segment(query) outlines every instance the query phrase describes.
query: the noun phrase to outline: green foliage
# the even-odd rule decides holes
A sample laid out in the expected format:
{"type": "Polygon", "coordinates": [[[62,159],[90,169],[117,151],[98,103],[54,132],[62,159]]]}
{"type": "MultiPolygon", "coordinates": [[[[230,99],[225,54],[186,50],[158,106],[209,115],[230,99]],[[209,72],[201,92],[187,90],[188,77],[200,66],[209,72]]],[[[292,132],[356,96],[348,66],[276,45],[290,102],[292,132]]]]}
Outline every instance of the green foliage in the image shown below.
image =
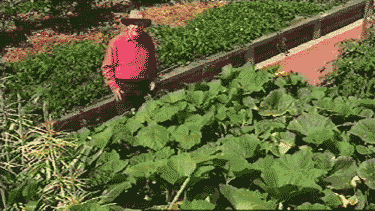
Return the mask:
{"type": "Polygon", "coordinates": [[[72,11],[73,8],[77,9],[86,7],[87,8],[91,8],[86,6],[92,6],[94,2],[98,2],[98,0],[84,0],[86,1],[78,0],[39,0],[25,1],[23,0],[17,1],[10,0],[12,1],[6,1],[4,9],[6,15],[13,14],[19,14],[23,13],[35,12],[51,14],[57,15],[63,11],[63,10],[67,11],[72,11]]]}
{"type": "Polygon", "coordinates": [[[366,185],[367,185],[372,189],[374,189],[375,187],[374,170],[374,165],[375,159],[369,159],[371,160],[367,160],[362,163],[361,162],[360,169],[358,172],[359,176],[364,179],[366,185]]]}
{"type": "Polygon", "coordinates": [[[48,107],[53,115],[61,116],[63,112],[71,110],[75,106],[85,106],[93,99],[98,99],[111,93],[105,88],[102,74],[100,68],[105,49],[105,47],[100,45],[95,45],[88,41],[82,41],[69,45],[56,45],[52,52],[48,54],[40,53],[35,55],[29,60],[17,62],[12,64],[12,68],[18,71],[12,73],[13,77],[6,81],[7,91],[10,95],[9,100],[15,100],[17,95],[17,91],[23,90],[20,94],[23,100],[29,101],[28,103],[24,103],[26,111],[31,113],[42,112],[43,99],[48,101],[48,107]]]}
{"type": "Polygon", "coordinates": [[[347,97],[352,96],[356,96],[360,98],[369,98],[374,99],[375,85],[375,70],[374,66],[375,62],[375,55],[373,50],[375,37],[374,37],[364,41],[352,42],[346,43],[343,47],[344,53],[342,57],[344,59],[336,64],[340,71],[335,72],[325,77],[327,80],[331,81],[335,84],[334,89],[339,95],[347,97]]]}
{"type": "Polygon", "coordinates": [[[75,205],[70,207],[70,210],[75,211],[85,210],[102,211],[108,211],[112,210],[108,207],[103,207],[99,205],[101,204],[95,203],[87,203],[85,204],[79,205],[75,205]]]}
{"type": "Polygon", "coordinates": [[[244,2],[238,2],[217,8],[210,9],[201,14],[197,17],[187,22],[187,26],[182,28],[172,28],[168,26],[154,26],[147,31],[160,41],[160,48],[156,50],[160,53],[160,60],[166,64],[185,64],[186,62],[207,54],[211,55],[220,52],[233,50],[231,47],[249,43],[253,40],[267,34],[277,31],[290,25],[290,22],[295,18],[297,14],[304,16],[309,15],[315,15],[321,12],[331,9],[333,5],[321,5],[308,2],[269,2],[248,1],[244,2]]]}
{"type": "Polygon", "coordinates": [[[314,204],[306,203],[302,205],[301,205],[296,208],[296,210],[331,210],[330,208],[324,205],[320,204],[314,204]]]}
{"type": "MultiPolygon", "coordinates": [[[[216,81],[187,85],[185,89],[171,93],[157,100],[147,101],[135,115],[116,120],[73,136],[83,144],[83,149],[77,153],[77,160],[87,172],[81,176],[86,180],[85,190],[96,194],[100,201],[73,206],[69,209],[116,210],[127,210],[129,200],[138,205],[130,208],[143,209],[151,207],[151,202],[155,204],[167,204],[174,209],[177,201],[183,201],[182,209],[283,209],[282,206],[289,209],[328,210],[338,208],[372,209],[374,205],[371,195],[375,189],[374,176],[375,149],[372,145],[375,139],[374,97],[343,96],[331,93],[333,88],[309,86],[303,77],[294,74],[286,76],[273,77],[270,72],[257,70],[251,68],[229,68],[222,72],[216,81]],[[166,192],[167,199],[159,200],[153,195],[149,200],[150,190],[145,191],[141,188],[158,190],[156,195],[162,195],[166,192]],[[144,180],[152,180],[152,185],[143,185],[144,180]],[[116,206],[103,206],[116,202],[116,206]],[[182,200],[179,196],[189,195],[182,200]]],[[[20,182],[7,175],[0,178],[17,184],[7,188],[6,198],[9,206],[19,201],[35,207],[37,199],[41,197],[42,182],[24,179],[20,182]]],[[[48,70],[52,69],[57,77],[67,73],[58,68],[59,59],[44,59],[43,54],[34,58],[39,64],[40,73],[32,75],[33,67],[23,68],[19,75],[32,80],[42,82],[45,78],[49,79],[48,70]],[[46,61],[51,68],[44,67],[46,61]]],[[[74,70],[76,60],[82,59],[73,47],[65,47],[67,60],[74,70]]],[[[50,89],[37,87],[39,96],[47,95],[50,89]]],[[[25,85],[26,78],[19,77],[16,82],[25,85]]],[[[99,53],[103,48],[97,46],[89,50],[99,53]]],[[[98,62],[94,56],[86,55],[92,63],[98,62]]],[[[80,67],[85,74],[90,73],[89,68],[80,67]]],[[[71,77],[67,77],[71,84],[76,72],[72,72],[71,77]]],[[[22,87],[15,82],[12,90],[22,87]]],[[[75,46],[90,46],[83,42],[75,46]]],[[[33,94],[26,89],[24,96],[33,94]]]]}
{"type": "Polygon", "coordinates": [[[38,0],[40,1],[32,1],[34,2],[29,1],[21,2],[17,7],[11,6],[13,5],[8,5],[4,8],[6,12],[6,14],[14,14],[14,13],[18,14],[32,12],[45,12],[46,10],[49,11],[52,7],[53,5],[49,2],[38,0]]]}
{"type": "Polygon", "coordinates": [[[217,171],[228,176],[217,184],[221,196],[227,199],[231,206],[237,209],[275,209],[279,204],[297,209],[329,209],[349,206],[362,206],[368,198],[362,194],[351,196],[361,201],[341,201],[341,196],[333,191],[353,189],[353,178],[360,176],[365,182],[366,187],[373,188],[372,167],[373,159],[360,159],[359,154],[374,158],[375,148],[366,145],[372,143],[374,119],[373,106],[374,100],[342,97],[328,97],[327,88],[321,87],[307,86],[303,83],[304,79],[295,75],[273,78],[270,73],[249,68],[231,68],[221,73],[218,80],[208,83],[188,85],[186,89],[171,93],[158,100],[149,101],[132,117],[104,125],[81,135],[82,143],[95,149],[105,149],[109,152],[115,144],[126,143],[128,148],[96,155],[91,177],[91,183],[113,193],[105,202],[110,203],[129,189],[135,188],[137,178],[153,179],[160,176],[163,187],[178,186],[184,191],[192,195],[180,209],[218,208],[222,202],[201,199],[201,192],[196,193],[190,188],[207,178],[214,179],[217,171]],[[230,181],[256,171],[262,172],[259,176],[249,177],[256,186],[239,186],[230,181]],[[127,154],[140,148],[149,149],[124,160],[118,155],[127,154]],[[279,88],[262,95],[263,86],[269,83],[279,88]],[[318,201],[301,201],[301,197],[311,198],[318,197],[318,201]],[[351,125],[347,132],[341,131],[341,125],[351,125]],[[346,121],[338,125],[335,115],[346,121]],[[216,137],[213,142],[205,142],[208,136],[216,137]],[[292,85],[297,86],[297,91],[284,88],[292,85]],[[354,123],[353,118],[361,118],[354,123]],[[358,145],[358,137],[363,145],[358,145]],[[108,183],[119,186],[104,185],[108,183]],[[127,186],[121,189],[120,184],[127,186]],[[362,114],[367,110],[367,116],[362,114]],[[320,153],[321,148],[326,149],[320,153]],[[254,99],[254,93],[258,98],[254,99]]]}
{"type": "MultiPolygon", "coordinates": [[[[32,178],[21,178],[24,176],[20,175],[19,174],[19,178],[13,178],[16,179],[15,183],[18,184],[16,187],[8,187],[7,190],[6,194],[7,200],[6,202],[8,206],[17,203],[23,203],[28,204],[26,205],[30,207],[34,207],[38,204],[37,200],[39,200],[41,196],[40,192],[44,184],[40,181],[38,181],[32,178]]],[[[9,179],[8,175],[4,174],[5,175],[2,175],[5,180],[9,179]]]]}

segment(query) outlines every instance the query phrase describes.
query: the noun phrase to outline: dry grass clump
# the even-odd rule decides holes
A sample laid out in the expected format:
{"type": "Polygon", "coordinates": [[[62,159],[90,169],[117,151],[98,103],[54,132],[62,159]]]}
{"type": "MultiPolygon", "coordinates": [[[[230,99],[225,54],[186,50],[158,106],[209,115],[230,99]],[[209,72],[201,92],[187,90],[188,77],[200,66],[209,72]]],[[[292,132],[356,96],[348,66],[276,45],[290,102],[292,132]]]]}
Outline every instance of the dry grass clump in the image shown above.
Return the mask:
{"type": "MultiPolygon", "coordinates": [[[[78,178],[80,172],[74,161],[69,163],[67,157],[81,145],[74,140],[70,140],[66,138],[70,133],[52,131],[54,121],[46,118],[48,114],[44,106],[45,116],[45,123],[40,127],[35,127],[28,118],[31,114],[25,114],[23,108],[21,108],[21,100],[18,93],[18,101],[12,104],[18,104],[18,109],[10,109],[10,105],[5,105],[4,94],[4,83],[7,78],[3,78],[0,91],[0,128],[1,132],[0,143],[0,166],[2,174],[0,176],[0,196],[3,204],[7,204],[7,192],[12,190],[24,180],[31,177],[40,181],[50,181],[52,185],[60,178],[65,178],[64,183],[65,186],[60,189],[62,191],[67,188],[74,194],[82,183],[78,178]],[[9,174],[14,175],[17,179],[10,182],[9,174]],[[70,172],[76,172],[69,177],[70,172]]],[[[54,194],[54,198],[59,196],[59,193],[46,187],[43,194],[46,202],[49,196],[54,194]]],[[[26,207],[22,206],[12,205],[13,210],[19,210],[26,207]]],[[[67,205],[67,199],[61,200],[67,205]]]]}

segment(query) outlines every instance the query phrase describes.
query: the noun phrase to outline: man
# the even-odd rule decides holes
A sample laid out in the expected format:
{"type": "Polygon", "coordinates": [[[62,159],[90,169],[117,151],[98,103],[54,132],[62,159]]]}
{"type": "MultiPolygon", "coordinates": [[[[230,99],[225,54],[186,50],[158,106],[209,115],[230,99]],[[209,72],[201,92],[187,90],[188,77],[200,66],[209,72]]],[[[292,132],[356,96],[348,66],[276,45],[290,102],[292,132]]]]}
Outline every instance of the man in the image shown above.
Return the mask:
{"type": "Polygon", "coordinates": [[[142,19],[142,16],[138,10],[132,10],[128,19],[124,18],[121,20],[122,24],[126,26],[125,31],[113,38],[110,42],[103,63],[102,68],[105,79],[105,84],[110,87],[116,100],[124,104],[125,109],[138,107],[145,102],[144,97],[149,91],[154,89],[155,85],[153,82],[157,75],[155,48],[151,37],[142,30],[146,27],[148,27],[152,24],[150,19],[142,19]]]}

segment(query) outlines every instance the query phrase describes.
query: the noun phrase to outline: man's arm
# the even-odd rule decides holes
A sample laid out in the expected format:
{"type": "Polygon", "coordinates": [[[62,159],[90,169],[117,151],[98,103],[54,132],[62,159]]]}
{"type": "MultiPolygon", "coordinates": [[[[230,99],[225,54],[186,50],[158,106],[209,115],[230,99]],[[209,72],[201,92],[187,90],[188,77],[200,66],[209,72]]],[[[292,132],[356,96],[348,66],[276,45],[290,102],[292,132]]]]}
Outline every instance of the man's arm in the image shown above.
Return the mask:
{"type": "Polygon", "coordinates": [[[150,81],[155,82],[158,78],[158,73],[159,71],[157,63],[156,49],[155,44],[151,37],[148,34],[150,41],[151,39],[150,49],[149,54],[150,52],[149,58],[153,61],[150,61],[150,64],[152,67],[149,72],[150,81]]]}
{"type": "Polygon", "coordinates": [[[105,85],[110,86],[111,89],[114,90],[119,89],[118,85],[116,84],[115,79],[114,67],[112,53],[112,42],[110,42],[108,49],[107,48],[106,53],[101,67],[103,76],[104,77],[105,85]]]}

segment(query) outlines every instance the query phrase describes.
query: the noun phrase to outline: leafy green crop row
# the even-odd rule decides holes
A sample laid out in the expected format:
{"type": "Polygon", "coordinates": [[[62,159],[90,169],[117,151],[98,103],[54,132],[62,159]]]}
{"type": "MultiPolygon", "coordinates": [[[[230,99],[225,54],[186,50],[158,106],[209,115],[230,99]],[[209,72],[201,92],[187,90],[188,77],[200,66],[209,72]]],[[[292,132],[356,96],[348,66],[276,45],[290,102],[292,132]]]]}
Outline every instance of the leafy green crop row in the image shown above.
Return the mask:
{"type": "Polygon", "coordinates": [[[31,12],[44,12],[44,8],[49,8],[50,10],[53,6],[50,2],[40,1],[33,1],[35,2],[28,1],[24,1],[26,2],[22,2],[16,7],[12,7],[8,6],[4,8],[4,9],[6,13],[4,14],[19,14],[31,12]]]}
{"type": "Polygon", "coordinates": [[[5,94],[9,94],[9,102],[16,100],[16,91],[23,90],[19,93],[23,99],[27,100],[27,103],[23,103],[27,112],[34,113],[42,113],[43,100],[47,100],[51,114],[59,116],[73,108],[73,106],[83,106],[94,99],[99,99],[104,96],[111,94],[110,90],[105,87],[100,67],[104,57],[105,46],[93,43],[89,41],[82,41],[74,44],[59,45],[55,45],[51,53],[47,54],[36,54],[30,59],[12,64],[8,71],[14,77],[10,78],[6,81],[7,90],[5,94]]]}
{"type": "MultiPolygon", "coordinates": [[[[220,79],[207,83],[187,85],[185,89],[171,93],[158,100],[148,101],[135,115],[114,121],[73,136],[84,144],[81,161],[88,173],[83,177],[88,179],[86,190],[98,191],[97,195],[105,198],[89,204],[76,206],[70,210],[116,202],[117,206],[102,207],[107,210],[123,210],[128,207],[143,209],[152,205],[135,195],[146,178],[159,182],[153,187],[161,192],[163,188],[179,187],[181,192],[187,192],[187,197],[181,209],[226,209],[276,209],[282,206],[297,209],[327,209],[350,207],[360,209],[370,209],[374,207],[374,201],[370,196],[375,189],[374,166],[375,149],[372,145],[375,141],[375,101],[371,99],[361,99],[354,97],[328,96],[329,88],[309,86],[302,76],[293,74],[288,76],[275,78],[268,72],[254,70],[254,68],[233,68],[222,72],[220,79]],[[211,194],[212,190],[216,190],[216,196],[211,194]]],[[[180,198],[178,194],[173,202],[180,198]]]]}
{"type": "Polygon", "coordinates": [[[333,4],[323,5],[307,2],[267,2],[251,1],[249,2],[238,2],[207,10],[196,18],[188,22],[186,27],[180,28],[172,28],[168,26],[153,26],[147,31],[160,41],[160,48],[156,50],[160,53],[160,60],[166,64],[185,64],[186,62],[207,54],[212,55],[220,52],[232,50],[233,46],[249,43],[253,40],[267,34],[277,31],[290,25],[290,23],[298,15],[304,16],[309,15],[315,15],[333,8],[333,4]]]}
{"type": "Polygon", "coordinates": [[[336,86],[334,90],[339,95],[347,97],[352,96],[356,96],[362,98],[367,98],[374,99],[375,97],[374,92],[375,94],[375,54],[374,50],[375,44],[375,38],[371,38],[363,41],[351,42],[344,46],[344,53],[342,56],[342,61],[337,62],[337,67],[340,71],[333,72],[333,73],[326,76],[326,80],[335,82],[336,86]]]}
{"type": "Polygon", "coordinates": [[[98,0],[93,1],[93,0],[86,1],[76,0],[36,0],[32,1],[26,0],[28,1],[22,0],[15,0],[17,1],[11,0],[12,1],[7,0],[4,5],[6,6],[3,9],[6,15],[21,14],[32,12],[45,13],[58,15],[60,13],[64,10],[68,9],[68,11],[74,8],[78,8],[80,4],[82,5],[87,3],[92,5],[96,2],[98,2],[98,0]]]}

